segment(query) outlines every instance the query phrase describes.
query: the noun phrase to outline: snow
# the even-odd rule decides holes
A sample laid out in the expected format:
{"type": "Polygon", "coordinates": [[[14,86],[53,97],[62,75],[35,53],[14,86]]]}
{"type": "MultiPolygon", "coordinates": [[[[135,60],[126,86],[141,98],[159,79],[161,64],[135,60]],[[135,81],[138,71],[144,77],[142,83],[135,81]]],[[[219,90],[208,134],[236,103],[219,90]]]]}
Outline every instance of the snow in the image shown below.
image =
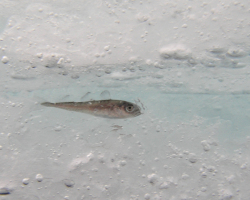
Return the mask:
{"type": "Polygon", "coordinates": [[[250,86],[249,9],[247,0],[221,2],[213,0],[208,2],[179,0],[175,1],[125,1],[115,0],[101,1],[50,1],[46,0],[34,1],[14,1],[2,0],[0,4],[0,91],[0,156],[0,199],[134,199],[219,199],[223,200],[236,199],[248,199],[250,194],[248,188],[250,177],[249,162],[250,148],[249,119],[250,86]],[[108,90],[112,98],[135,102],[145,108],[142,115],[134,118],[117,120],[98,118],[90,115],[40,106],[41,102],[85,101],[107,97],[108,90]]]}

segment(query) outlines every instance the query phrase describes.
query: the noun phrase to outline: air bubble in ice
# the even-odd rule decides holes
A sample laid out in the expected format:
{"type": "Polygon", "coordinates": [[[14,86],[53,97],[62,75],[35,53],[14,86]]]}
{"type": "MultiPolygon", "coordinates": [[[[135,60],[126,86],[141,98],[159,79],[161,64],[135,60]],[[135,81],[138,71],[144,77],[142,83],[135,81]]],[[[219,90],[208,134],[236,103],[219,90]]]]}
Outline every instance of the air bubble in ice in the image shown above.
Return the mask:
{"type": "Polygon", "coordinates": [[[168,187],[168,183],[166,182],[162,182],[164,183],[160,184],[159,189],[167,189],[168,187]]]}
{"type": "Polygon", "coordinates": [[[211,148],[209,143],[207,142],[209,141],[204,140],[202,142],[201,140],[202,147],[203,145],[203,150],[205,151],[209,151],[210,149],[211,148]]]}
{"type": "Polygon", "coordinates": [[[124,166],[128,163],[124,160],[122,160],[121,162],[120,160],[120,165],[123,166],[124,166]]]}
{"type": "Polygon", "coordinates": [[[58,65],[60,65],[64,62],[64,58],[60,58],[57,62],[58,65]]]}
{"type": "Polygon", "coordinates": [[[111,69],[106,69],[105,72],[106,74],[110,74],[112,72],[111,69]]]}
{"type": "Polygon", "coordinates": [[[136,16],[138,21],[141,22],[146,22],[149,18],[150,17],[141,13],[138,13],[137,16],[136,16]]]}
{"type": "Polygon", "coordinates": [[[182,179],[185,180],[187,180],[189,177],[189,175],[184,173],[182,175],[182,179]]]}
{"type": "Polygon", "coordinates": [[[73,187],[75,183],[74,182],[73,180],[68,179],[64,179],[63,181],[65,185],[65,186],[69,187],[73,187]]]}
{"type": "Polygon", "coordinates": [[[229,55],[231,57],[243,57],[247,55],[245,51],[241,49],[235,48],[231,48],[227,51],[227,55],[229,55]]]}
{"type": "Polygon", "coordinates": [[[194,153],[190,153],[189,156],[189,162],[194,163],[198,162],[197,161],[197,157],[194,153]]]}
{"type": "Polygon", "coordinates": [[[177,44],[179,45],[175,44],[177,45],[170,45],[166,47],[164,47],[159,50],[160,54],[161,57],[167,59],[173,59],[182,60],[189,59],[191,56],[191,51],[185,47],[181,45],[177,44]]]}
{"type": "Polygon", "coordinates": [[[41,174],[37,174],[36,176],[36,180],[39,182],[42,182],[43,180],[43,176],[41,174]]]}
{"type": "Polygon", "coordinates": [[[214,45],[209,49],[207,50],[210,52],[216,54],[221,54],[225,52],[227,50],[223,47],[224,46],[214,45]]]}
{"type": "Polygon", "coordinates": [[[0,188],[0,195],[6,195],[11,193],[9,192],[11,192],[9,188],[3,187],[5,188],[0,188]]]}
{"type": "Polygon", "coordinates": [[[147,65],[152,65],[153,62],[149,59],[147,59],[146,62],[147,65]]]}
{"type": "Polygon", "coordinates": [[[247,165],[245,162],[244,164],[242,164],[240,168],[242,169],[246,169],[247,165]]]}
{"type": "Polygon", "coordinates": [[[107,51],[110,49],[110,46],[108,45],[104,47],[104,50],[107,51]]]}
{"type": "Polygon", "coordinates": [[[29,178],[24,178],[22,181],[22,182],[24,185],[28,185],[29,183],[29,178]]]}
{"type": "Polygon", "coordinates": [[[1,60],[2,62],[2,63],[6,64],[10,61],[9,60],[7,56],[3,56],[1,60]]]}
{"type": "Polygon", "coordinates": [[[148,181],[152,184],[156,183],[158,180],[158,176],[155,174],[152,174],[148,175],[148,181]]]}
{"type": "Polygon", "coordinates": [[[150,200],[150,193],[149,195],[148,193],[144,195],[145,200],[150,200]]]}
{"type": "Polygon", "coordinates": [[[232,184],[234,182],[235,178],[235,176],[233,175],[231,175],[226,178],[229,183],[232,184]]]}
{"type": "Polygon", "coordinates": [[[94,154],[92,153],[90,153],[86,156],[90,161],[94,159],[94,154]]]}
{"type": "Polygon", "coordinates": [[[235,68],[242,68],[246,67],[246,64],[241,62],[237,63],[234,67],[235,68]]]}
{"type": "Polygon", "coordinates": [[[207,169],[210,173],[211,172],[215,171],[215,167],[213,166],[208,166],[207,169]]]}
{"type": "Polygon", "coordinates": [[[219,192],[220,200],[229,200],[233,198],[233,195],[231,191],[227,189],[221,189],[219,192]]]}
{"type": "Polygon", "coordinates": [[[61,126],[57,126],[57,128],[56,126],[54,130],[57,131],[61,131],[62,129],[62,127],[61,126]]]}
{"type": "Polygon", "coordinates": [[[207,177],[207,173],[206,172],[202,172],[201,175],[204,179],[205,178],[207,177]]]}
{"type": "Polygon", "coordinates": [[[157,125],[156,127],[156,131],[159,132],[160,132],[161,129],[160,125],[157,125]]]}
{"type": "Polygon", "coordinates": [[[43,57],[43,53],[38,53],[35,55],[39,58],[42,58],[43,57]]]}
{"type": "Polygon", "coordinates": [[[79,77],[79,75],[75,74],[70,77],[73,79],[78,79],[79,77]]]}

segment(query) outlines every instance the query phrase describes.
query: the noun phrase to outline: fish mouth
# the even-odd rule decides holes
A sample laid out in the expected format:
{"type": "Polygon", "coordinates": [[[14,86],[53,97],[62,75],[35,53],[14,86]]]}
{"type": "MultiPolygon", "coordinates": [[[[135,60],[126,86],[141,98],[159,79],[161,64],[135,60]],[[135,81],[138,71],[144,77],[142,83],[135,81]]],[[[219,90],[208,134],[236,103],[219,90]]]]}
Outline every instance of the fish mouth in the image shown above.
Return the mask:
{"type": "Polygon", "coordinates": [[[134,113],[134,116],[138,116],[142,114],[140,111],[138,111],[134,113]]]}

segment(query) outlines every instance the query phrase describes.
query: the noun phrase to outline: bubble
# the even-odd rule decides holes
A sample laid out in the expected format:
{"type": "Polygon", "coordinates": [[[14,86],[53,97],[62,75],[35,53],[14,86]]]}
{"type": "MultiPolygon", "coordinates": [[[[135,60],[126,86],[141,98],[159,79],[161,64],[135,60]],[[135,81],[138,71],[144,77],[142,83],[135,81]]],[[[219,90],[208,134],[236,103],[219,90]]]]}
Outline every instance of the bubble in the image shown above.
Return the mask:
{"type": "Polygon", "coordinates": [[[42,182],[43,180],[43,176],[41,174],[37,174],[36,176],[36,180],[39,182],[42,182]]]}
{"type": "Polygon", "coordinates": [[[209,141],[204,140],[200,142],[202,143],[201,144],[203,147],[204,152],[205,151],[209,151],[210,149],[211,148],[209,143],[207,142],[209,141]]]}
{"type": "Polygon", "coordinates": [[[7,56],[3,56],[1,60],[2,62],[2,63],[6,64],[10,61],[9,60],[7,56]]]}
{"type": "Polygon", "coordinates": [[[246,64],[241,62],[238,63],[233,67],[238,68],[242,68],[246,67],[246,64]]]}
{"type": "Polygon", "coordinates": [[[231,175],[227,177],[226,180],[231,184],[234,182],[235,178],[235,176],[233,175],[231,175]]]}
{"type": "Polygon", "coordinates": [[[150,17],[141,13],[138,13],[137,16],[136,16],[138,21],[141,22],[146,22],[149,18],[150,17]]]}
{"type": "Polygon", "coordinates": [[[189,162],[194,163],[196,163],[198,159],[197,158],[195,154],[194,153],[190,153],[189,156],[189,162]]]}
{"type": "Polygon", "coordinates": [[[148,179],[149,183],[154,184],[158,181],[158,176],[155,174],[150,174],[149,176],[148,174],[148,179]]]}
{"type": "Polygon", "coordinates": [[[204,179],[205,178],[207,177],[207,173],[206,172],[202,172],[201,175],[204,179]]]}
{"type": "Polygon", "coordinates": [[[96,58],[99,58],[100,56],[99,52],[98,54],[97,52],[95,55],[96,58]]]}
{"type": "Polygon", "coordinates": [[[60,65],[64,63],[64,58],[59,58],[59,60],[57,62],[58,65],[60,65]]]}
{"type": "Polygon", "coordinates": [[[233,195],[231,191],[227,189],[221,189],[220,191],[219,189],[219,194],[220,200],[229,200],[233,198],[233,195]]]}
{"type": "Polygon", "coordinates": [[[148,193],[144,195],[144,197],[146,200],[150,200],[150,193],[149,195],[148,193]]]}
{"type": "Polygon", "coordinates": [[[104,47],[105,52],[106,51],[109,51],[110,47],[110,45],[108,45],[104,47]]]}
{"type": "Polygon", "coordinates": [[[160,54],[161,57],[167,59],[171,59],[182,60],[189,59],[191,56],[191,51],[185,47],[181,45],[177,44],[175,45],[170,45],[166,47],[162,48],[159,50],[160,54]]]}
{"type": "Polygon", "coordinates": [[[187,24],[183,24],[182,27],[183,28],[187,28],[189,26],[187,24]]]}
{"type": "Polygon", "coordinates": [[[183,175],[182,173],[182,178],[183,180],[187,180],[189,177],[189,175],[184,173],[183,175]]]}
{"type": "Polygon", "coordinates": [[[247,54],[244,50],[236,48],[231,48],[227,51],[227,55],[231,57],[243,57],[247,55],[247,54]]]}
{"type": "Polygon", "coordinates": [[[207,50],[210,52],[214,54],[221,54],[225,52],[226,50],[223,46],[217,45],[213,45],[213,47],[212,45],[210,49],[207,50]]]}
{"type": "Polygon", "coordinates": [[[160,132],[161,129],[160,125],[157,125],[156,127],[156,131],[159,132],[160,132]]]}
{"type": "Polygon", "coordinates": [[[120,165],[123,166],[124,166],[128,163],[124,160],[122,160],[121,162],[120,160],[120,165]]]}
{"type": "Polygon", "coordinates": [[[106,69],[105,72],[107,74],[111,74],[112,70],[111,72],[111,69],[106,69]]]}
{"type": "Polygon", "coordinates": [[[58,126],[53,129],[56,131],[61,131],[62,129],[62,127],[60,126],[58,126]]]}
{"type": "Polygon", "coordinates": [[[43,57],[43,53],[38,53],[35,55],[39,58],[42,58],[43,57]]]}
{"type": "Polygon", "coordinates": [[[73,79],[78,79],[79,77],[79,75],[75,74],[70,77],[73,79]]]}
{"type": "Polygon", "coordinates": [[[159,189],[167,189],[168,187],[168,183],[166,182],[162,182],[164,183],[160,184],[159,189]]]}
{"type": "Polygon", "coordinates": [[[215,171],[215,167],[213,166],[208,166],[207,169],[210,173],[211,172],[215,171]]]}
{"type": "Polygon", "coordinates": [[[152,65],[154,63],[149,59],[147,59],[146,62],[147,65],[152,65]]]}
{"type": "Polygon", "coordinates": [[[69,187],[73,187],[74,185],[75,184],[73,180],[69,179],[64,179],[63,181],[65,185],[65,186],[69,187]]]}
{"type": "Polygon", "coordinates": [[[90,161],[94,159],[94,154],[92,153],[90,153],[86,156],[90,161]]]}
{"type": "Polygon", "coordinates": [[[0,195],[7,195],[11,193],[9,192],[11,192],[9,188],[3,187],[5,188],[0,188],[0,195]]]}
{"type": "Polygon", "coordinates": [[[22,181],[22,182],[24,185],[28,185],[29,184],[29,180],[31,179],[28,178],[24,178],[22,181]]]}
{"type": "Polygon", "coordinates": [[[242,169],[246,169],[247,168],[247,164],[245,163],[241,165],[240,168],[242,169]]]}

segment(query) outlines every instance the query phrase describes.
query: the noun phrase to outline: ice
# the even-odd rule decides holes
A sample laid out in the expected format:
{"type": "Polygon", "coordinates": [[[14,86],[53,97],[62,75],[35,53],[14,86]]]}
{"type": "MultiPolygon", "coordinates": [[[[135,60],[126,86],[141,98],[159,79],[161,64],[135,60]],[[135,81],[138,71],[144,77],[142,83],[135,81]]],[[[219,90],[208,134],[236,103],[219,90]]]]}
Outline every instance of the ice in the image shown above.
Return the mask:
{"type": "Polygon", "coordinates": [[[122,1],[118,0],[98,1],[32,1],[12,1],[2,0],[0,8],[0,107],[0,156],[0,199],[173,199],[199,199],[210,200],[248,199],[249,195],[250,115],[250,77],[249,12],[247,0],[219,2],[214,0],[206,2],[192,1],[122,1]],[[122,99],[137,104],[142,108],[143,114],[134,118],[117,120],[100,118],[81,113],[41,106],[42,102],[85,101],[105,99],[122,99]]]}

